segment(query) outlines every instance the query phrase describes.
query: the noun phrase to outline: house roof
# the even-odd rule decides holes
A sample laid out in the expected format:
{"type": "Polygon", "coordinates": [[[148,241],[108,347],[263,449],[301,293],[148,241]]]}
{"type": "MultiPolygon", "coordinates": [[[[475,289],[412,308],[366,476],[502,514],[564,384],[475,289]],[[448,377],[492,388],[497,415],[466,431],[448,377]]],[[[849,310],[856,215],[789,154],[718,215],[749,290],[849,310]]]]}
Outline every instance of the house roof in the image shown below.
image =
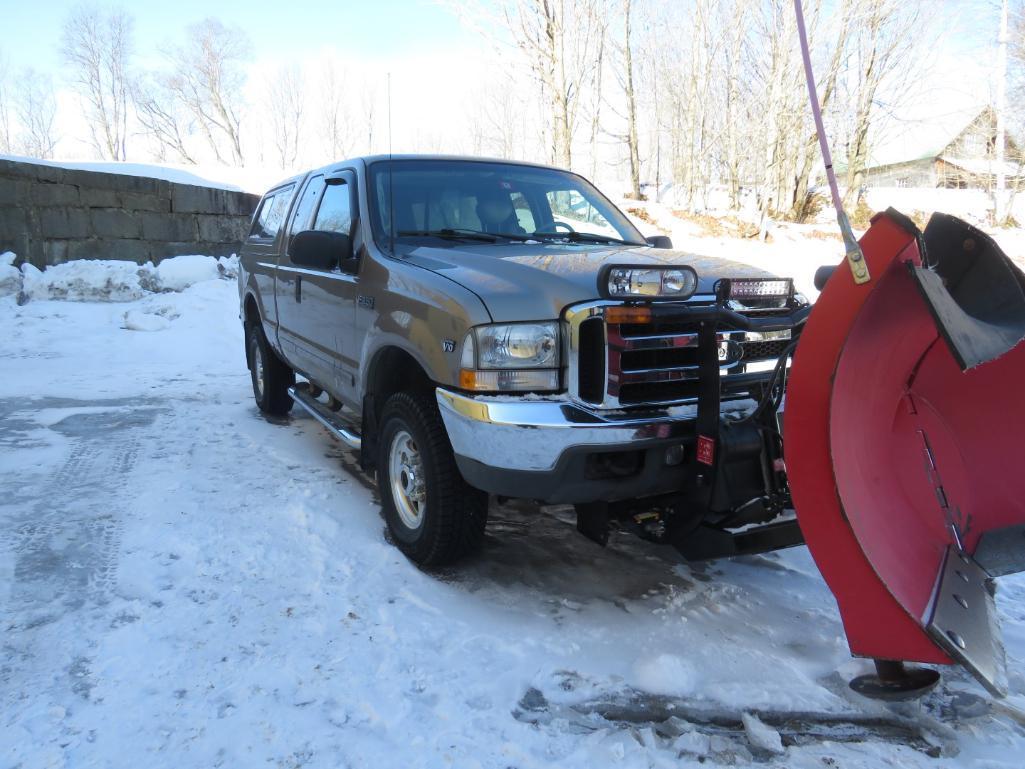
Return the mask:
{"type": "Polygon", "coordinates": [[[891,126],[888,137],[879,142],[874,149],[870,150],[867,167],[872,168],[940,157],[949,146],[980,117],[992,111],[990,107],[981,108],[973,107],[953,110],[924,119],[891,126]]]}
{"type": "Polygon", "coordinates": [[[939,158],[946,163],[972,175],[996,175],[1002,167],[1004,175],[1015,178],[1023,176],[1023,170],[1020,164],[1010,161],[1005,161],[1000,165],[994,160],[983,158],[960,158],[944,155],[939,158]]]}

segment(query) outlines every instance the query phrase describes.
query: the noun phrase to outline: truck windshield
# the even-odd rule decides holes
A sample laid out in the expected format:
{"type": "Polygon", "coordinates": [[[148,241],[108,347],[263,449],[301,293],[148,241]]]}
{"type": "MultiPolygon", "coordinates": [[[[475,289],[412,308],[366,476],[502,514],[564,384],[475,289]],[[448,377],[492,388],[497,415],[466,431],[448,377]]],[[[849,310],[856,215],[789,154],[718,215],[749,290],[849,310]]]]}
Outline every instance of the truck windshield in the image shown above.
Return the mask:
{"type": "Polygon", "coordinates": [[[584,179],[572,173],[546,168],[484,161],[399,159],[376,161],[369,166],[370,216],[375,242],[385,247],[393,236],[397,245],[464,241],[483,244],[530,241],[646,245],[643,236],[616,207],[584,179]]]}

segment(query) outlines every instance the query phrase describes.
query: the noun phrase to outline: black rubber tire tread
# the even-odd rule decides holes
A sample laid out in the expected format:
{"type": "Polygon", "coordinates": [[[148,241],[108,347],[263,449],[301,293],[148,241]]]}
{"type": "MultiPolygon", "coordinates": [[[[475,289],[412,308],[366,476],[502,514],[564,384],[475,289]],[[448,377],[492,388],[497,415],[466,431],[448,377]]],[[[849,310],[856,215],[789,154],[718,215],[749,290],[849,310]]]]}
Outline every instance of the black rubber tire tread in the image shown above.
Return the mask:
{"type": "Polygon", "coordinates": [[[479,549],[483,542],[488,510],[488,495],[466,483],[457,467],[451,446],[433,395],[410,393],[397,393],[387,400],[382,411],[379,433],[377,475],[379,492],[386,520],[396,545],[412,561],[423,567],[436,567],[449,564],[479,549]],[[420,528],[414,533],[403,524],[394,506],[388,476],[388,455],[393,435],[400,425],[410,432],[420,449],[425,470],[427,487],[427,514],[420,528]]]}
{"type": "Polygon", "coordinates": [[[251,359],[249,360],[251,377],[253,383],[254,399],[262,412],[275,416],[283,416],[289,413],[294,404],[287,390],[295,384],[295,373],[274,351],[266,337],[261,323],[246,323],[246,337],[247,351],[254,338],[260,349],[264,363],[264,391],[261,397],[257,391],[251,359]]]}

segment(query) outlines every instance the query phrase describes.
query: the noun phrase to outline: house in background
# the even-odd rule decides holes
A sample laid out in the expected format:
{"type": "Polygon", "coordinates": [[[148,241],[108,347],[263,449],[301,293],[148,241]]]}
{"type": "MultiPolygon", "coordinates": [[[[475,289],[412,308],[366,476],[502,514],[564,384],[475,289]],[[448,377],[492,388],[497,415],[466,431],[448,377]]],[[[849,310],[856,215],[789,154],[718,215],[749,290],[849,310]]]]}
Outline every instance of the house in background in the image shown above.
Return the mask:
{"type": "MultiPolygon", "coordinates": [[[[963,114],[952,130],[938,124],[909,131],[900,141],[894,142],[872,158],[863,178],[863,187],[914,187],[994,190],[998,170],[995,150],[997,145],[996,115],[992,108],[986,107],[965,125],[963,114]]],[[[1005,141],[1005,158],[1003,168],[1008,189],[1025,188],[1025,157],[1008,132],[1005,141]]]]}

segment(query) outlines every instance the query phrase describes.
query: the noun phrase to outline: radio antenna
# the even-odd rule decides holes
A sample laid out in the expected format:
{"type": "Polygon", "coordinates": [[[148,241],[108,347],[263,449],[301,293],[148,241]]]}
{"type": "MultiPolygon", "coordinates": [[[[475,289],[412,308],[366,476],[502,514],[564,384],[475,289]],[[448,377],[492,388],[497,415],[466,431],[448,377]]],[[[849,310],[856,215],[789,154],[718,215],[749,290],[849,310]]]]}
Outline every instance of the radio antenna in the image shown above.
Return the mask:
{"type": "Polygon", "coordinates": [[[390,249],[392,256],[395,256],[395,226],[394,203],[393,168],[392,145],[392,110],[391,87],[391,73],[387,72],[387,105],[388,139],[389,175],[388,179],[389,195],[389,211],[390,249]]]}
{"type": "Polygon", "coordinates": [[[824,126],[819,99],[817,93],[801,0],[794,0],[797,27],[810,103],[828,183],[839,226],[845,246],[847,260],[855,283],[862,284],[870,281],[871,277],[862,251],[843,206],[832,161],[827,133],[824,126]]]}

